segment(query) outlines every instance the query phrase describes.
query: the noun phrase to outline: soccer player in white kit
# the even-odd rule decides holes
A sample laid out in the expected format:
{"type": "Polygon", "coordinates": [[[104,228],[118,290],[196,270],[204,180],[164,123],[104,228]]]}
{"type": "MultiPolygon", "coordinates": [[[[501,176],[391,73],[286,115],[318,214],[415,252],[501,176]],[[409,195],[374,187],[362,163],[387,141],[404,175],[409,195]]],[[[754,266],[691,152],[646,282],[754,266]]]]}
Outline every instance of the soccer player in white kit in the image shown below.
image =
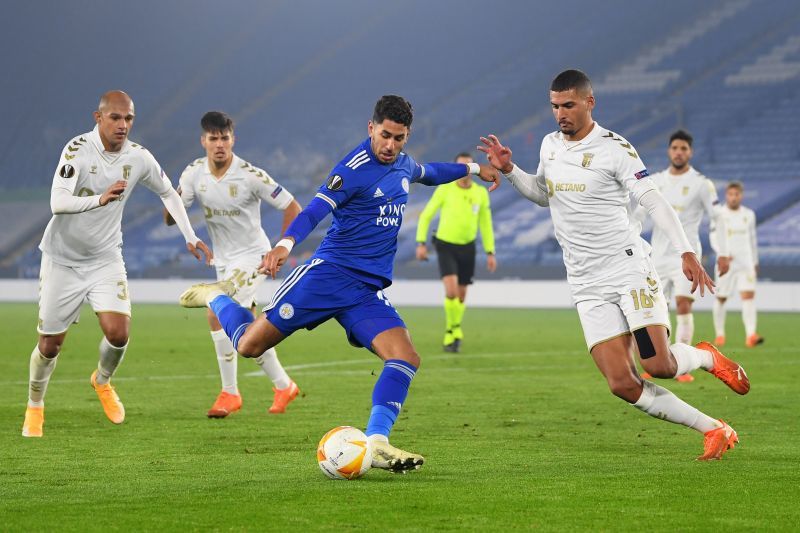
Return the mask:
{"type": "Polygon", "coordinates": [[[123,210],[134,187],[140,183],[158,195],[176,221],[190,252],[200,261],[202,252],[209,264],[213,256],[206,245],[196,237],[179,196],[151,153],[141,146],[127,139],[134,120],[134,103],[123,91],[111,91],[102,96],[94,116],[96,127],[91,131],[75,137],[65,146],[55,173],[51,190],[51,207],[53,214],[39,246],[42,252],[38,327],[39,339],[30,359],[29,397],[22,432],[24,437],[41,437],[43,433],[45,392],[70,325],[78,319],[82,302],[88,300],[97,316],[103,335],[99,347],[99,364],[90,379],[107,417],[115,424],[124,422],[125,410],[110,380],[122,360],[128,345],[131,309],[126,273],[121,250],[122,243],[121,222],[123,210]]]}
{"type": "Polygon", "coordinates": [[[720,242],[726,235],[731,258],[728,273],[718,270],[716,274],[717,286],[717,297],[713,309],[713,316],[716,333],[715,344],[722,346],[726,343],[725,328],[725,303],[732,293],[738,289],[742,302],[742,317],[745,329],[745,345],[751,348],[763,343],[765,339],[756,332],[755,286],[758,270],[758,256],[755,212],[741,204],[743,196],[743,186],[741,182],[735,181],[728,184],[726,188],[726,206],[721,209],[721,219],[725,225],[717,225],[711,233],[711,245],[719,253],[720,242]]]}
{"type": "MultiPolygon", "coordinates": [[[[271,248],[270,242],[261,226],[261,201],[284,212],[281,235],[302,209],[293,196],[265,171],[236,156],[233,151],[235,141],[233,120],[225,113],[211,110],[201,118],[201,143],[206,152],[206,157],[200,158],[188,165],[181,176],[179,190],[184,206],[188,209],[196,199],[203,208],[215,255],[214,261],[218,280],[230,280],[236,288],[233,298],[243,306],[254,309],[256,292],[266,276],[258,272],[263,257],[271,248]]],[[[222,389],[206,416],[213,418],[223,418],[241,408],[242,400],[237,384],[237,362],[236,351],[210,308],[207,315],[222,381],[222,389]]],[[[269,413],[284,413],[287,405],[300,393],[297,385],[289,377],[278,360],[275,348],[270,348],[254,360],[273,382],[274,398],[269,413]]],[[[167,213],[167,224],[173,223],[167,213]]]]}
{"type": "MultiPolygon", "coordinates": [[[[712,182],[690,165],[693,139],[689,133],[680,129],[670,136],[668,146],[669,168],[651,176],[652,181],[676,212],[689,241],[697,257],[703,257],[699,229],[704,214],[716,225],[724,228],[724,221],[718,218],[719,209],[717,192],[712,182]]],[[[651,241],[653,262],[662,284],[668,302],[674,294],[676,305],[676,323],[675,338],[678,343],[692,344],[694,329],[692,306],[694,298],[691,292],[691,283],[682,272],[680,255],[665,231],[657,226],[653,229],[651,241]]],[[[726,238],[721,238],[717,255],[717,270],[726,273],[729,263],[726,238]]],[[[679,381],[688,382],[694,379],[689,373],[675,377],[679,381]]],[[[647,215],[645,209],[639,206],[636,214],[642,218],[647,215]]]]}
{"type": "Polygon", "coordinates": [[[704,434],[704,452],[698,460],[718,459],[738,441],[737,433],[725,422],[711,418],[678,398],[665,388],[641,379],[634,364],[634,338],[644,370],[657,377],[670,378],[701,367],[709,371],[740,395],[749,392],[749,381],[742,367],[727,358],[708,342],[694,347],[681,343],[669,345],[669,320],[667,306],[645,242],[639,235],[640,225],[629,217],[628,206],[631,196],[646,209],[655,222],[681,251],[683,272],[693,282],[691,289],[713,290],[713,283],[701,265],[673,210],[654,185],[632,144],[592,120],[595,102],[589,78],[579,70],[567,70],[557,76],[550,86],[550,103],[560,131],[549,134],[542,141],[539,166],[535,175],[529,174],[513,164],[511,150],[500,143],[496,136],[482,137],[479,149],[487,154],[490,163],[503,173],[521,194],[541,206],[550,206],[556,238],[562,246],[569,282],[590,353],[613,393],[651,416],[687,426],[704,434]]]}

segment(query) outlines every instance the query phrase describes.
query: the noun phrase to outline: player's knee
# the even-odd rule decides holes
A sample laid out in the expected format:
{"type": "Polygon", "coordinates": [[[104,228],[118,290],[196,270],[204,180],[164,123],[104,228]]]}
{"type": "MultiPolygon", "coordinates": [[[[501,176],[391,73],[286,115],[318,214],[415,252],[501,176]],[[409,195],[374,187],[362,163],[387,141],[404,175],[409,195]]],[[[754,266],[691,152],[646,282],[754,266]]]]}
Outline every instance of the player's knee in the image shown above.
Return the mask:
{"type": "Polygon", "coordinates": [[[39,352],[45,357],[49,359],[54,358],[59,355],[61,347],[63,341],[57,338],[53,337],[45,337],[40,339],[38,345],[39,352]]]}
{"type": "Polygon", "coordinates": [[[608,378],[608,385],[611,392],[616,396],[631,403],[635,403],[641,394],[641,390],[642,386],[640,381],[631,376],[628,376],[624,378],[608,378]]]}
{"type": "Polygon", "coordinates": [[[419,368],[421,364],[421,359],[419,355],[413,348],[397,354],[394,358],[400,359],[412,365],[416,368],[419,368]]]}
{"type": "Polygon", "coordinates": [[[727,300],[727,298],[725,297],[718,297],[717,299],[720,304],[725,304],[727,300]]]}
{"type": "Polygon", "coordinates": [[[108,343],[117,348],[124,347],[128,342],[129,338],[128,331],[116,331],[108,332],[105,336],[108,343]]]}
{"type": "Polygon", "coordinates": [[[248,335],[246,331],[239,340],[238,344],[236,345],[236,349],[241,356],[248,358],[259,358],[270,346],[265,345],[264,341],[253,335],[248,335]]]}

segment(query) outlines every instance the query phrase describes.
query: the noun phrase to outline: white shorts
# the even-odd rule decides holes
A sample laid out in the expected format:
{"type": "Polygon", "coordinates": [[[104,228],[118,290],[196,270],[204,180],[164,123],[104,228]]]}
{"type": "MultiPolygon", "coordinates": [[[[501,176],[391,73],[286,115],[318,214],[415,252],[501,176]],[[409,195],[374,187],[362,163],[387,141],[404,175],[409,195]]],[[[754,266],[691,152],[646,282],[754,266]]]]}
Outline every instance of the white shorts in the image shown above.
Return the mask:
{"type": "Polygon", "coordinates": [[[611,276],[601,282],[588,285],[577,285],[572,287],[573,300],[575,302],[589,351],[597,344],[651,325],[663,325],[669,330],[669,314],[666,301],[661,289],[661,283],[649,257],[638,257],[629,265],[629,269],[611,276]]]}
{"type": "Polygon", "coordinates": [[[694,297],[691,292],[691,288],[692,282],[688,280],[682,270],[680,263],[676,269],[674,266],[668,267],[660,267],[656,269],[662,284],[663,293],[668,303],[674,298],[683,297],[694,301],[694,297]]]}
{"type": "Polygon", "coordinates": [[[715,269],[716,296],[726,298],[730,297],[735,291],[742,292],[755,292],[757,278],[754,266],[736,268],[734,264],[731,264],[731,269],[724,275],[720,277],[718,268],[715,269]]]}
{"type": "Polygon", "coordinates": [[[234,260],[223,266],[216,266],[217,281],[228,279],[235,284],[236,293],[231,297],[243,306],[249,308],[256,305],[256,293],[258,288],[266,278],[266,276],[257,272],[261,264],[262,256],[258,255],[246,256],[234,260]]]}
{"type": "Polygon", "coordinates": [[[43,335],[56,335],[66,332],[70,325],[77,322],[83,302],[87,299],[95,313],[112,312],[131,316],[131,307],[125,267],[122,259],[101,266],[69,267],[53,262],[48,254],[43,252],[40,271],[39,307],[38,332],[43,335]]]}

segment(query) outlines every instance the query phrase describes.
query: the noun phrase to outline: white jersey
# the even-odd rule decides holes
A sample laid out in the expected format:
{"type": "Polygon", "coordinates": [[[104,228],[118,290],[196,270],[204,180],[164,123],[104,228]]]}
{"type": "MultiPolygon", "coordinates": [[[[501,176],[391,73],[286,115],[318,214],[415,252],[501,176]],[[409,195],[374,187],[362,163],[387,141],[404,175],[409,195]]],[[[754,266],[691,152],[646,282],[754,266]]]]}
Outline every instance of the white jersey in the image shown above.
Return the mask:
{"type": "MultiPolygon", "coordinates": [[[[736,210],[732,210],[727,205],[720,208],[720,216],[724,222],[727,234],[729,254],[731,258],[731,270],[743,268],[747,269],[755,267],[758,263],[758,257],[755,213],[750,209],[741,205],[736,210]]],[[[717,250],[720,237],[715,230],[711,232],[710,238],[713,249],[717,250]]]]}
{"type": "Polygon", "coordinates": [[[203,208],[208,229],[212,240],[215,262],[219,266],[223,266],[235,259],[245,255],[264,255],[270,248],[270,243],[261,225],[260,205],[262,200],[278,210],[286,209],[294,198],[291,194],[271,178],[269,174],[234,155],[230,167],[221,178],[216,178],[210,171],[206,157],[195,160],[184,171],[180,179],[181,196],[185,207],[189,207],[197,199],[203,208]]]}
{"type": "MultiPolygon", "coordinates": [[[[713,182],[691,167],[681,175],[673,175],[667,170],[654,174],[652,180],[664,197],[676,212],[690,243],[698,258],[702,256],[702,249],[699,233],[699,229],[704,213],[708,215],[710,221],[716,217],[715,209],[718,209],[718,197],[713,182]]],[[[653,260],[657,270],[661,271],[663,267],[670,266],[677,263],[680,268],[680,254],[663,230],[656,226],[653,230],[651,242],[653,260]]]]}
{"type": "Polygon", "coordinates": [[[53,179],[51,194],[59,190],[67,190],[72,196],[85,197],[94,196],[99,197],[117,180],[127,180],[127,187],[119,200],[78,213],[55,214],[47,226],[39,247],[56,263],[66,266],[80,266],[101,265],[122,259],[121,250],[122,242],[121,221],[124,208],[135,186],[140,182],[156,193],[163,196],[172,188],[170,181],[150,152],[140,145],[126,140],[119,152],[106,152],[96,126],[92,131],[74,138],[65,146],[53,179]]]}
{"type": "Polygon", "coordinates": [[[545,180],[556,238],[561,245],[569,282],[574,285],[590,284],[608,278],[610,273],[615,273],[625,268],[625,258],[634,255],[647,255],[650,246],[640,237],[640,224],[631,218],[629,210],[630,195],[638,202],[643,194],[655,188],[634,147],[623,138],[595,123],[594,128],[585,138],[577,142],[567,142],[559,131],[549,134],[542,141],[536,181],[545,180]]]}

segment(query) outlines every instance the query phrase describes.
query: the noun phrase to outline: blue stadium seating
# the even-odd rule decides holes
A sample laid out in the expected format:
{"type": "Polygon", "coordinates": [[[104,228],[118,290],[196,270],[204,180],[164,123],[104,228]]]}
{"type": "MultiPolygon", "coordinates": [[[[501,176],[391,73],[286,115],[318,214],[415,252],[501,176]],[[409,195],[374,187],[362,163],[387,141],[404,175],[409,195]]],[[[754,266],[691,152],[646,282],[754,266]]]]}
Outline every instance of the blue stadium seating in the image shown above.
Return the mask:
{"type": "MultiPolygon", "coordinates": [[[[234,32],[212,17],[193,17],[175,6],[159,6],[161,17],[152,20],[152,1],[127,7],[125,16],[152,27],[121,73],[77,69],[58,54],[47,54],[72,33],[98,27],[110,8],[75,15],[70,5],[54,5],[52,16],[40,21],[35,4],[18,6],[18,19],[37,22],[29,40],[35,44],[24,54],[10,54],[8,71],[31,72],[24,67],[35,57],[38,68],[28,76],[9,77],[3,90],[8,128],[0,131],[0,192],[38,188],[43,206],[58,152],[71,136],[91,127],[90,111],[101,88],[120,86],[128,89],[136,101],[138,118],[132,137],[150,148],[176,182],[185,163],[200,155],[197,120],[206,109],[228,110],[237,121],[237,153],[269,171],[305,202],[341,155],[364,136],[373,100],[389,91],[409,96],[417,112],[409,152],[423,160],[450,159],[456,152],[473,148],[479,135],[494,131],[514,149],[515,159],[522,167],[536,168],[540,138],[555,127],[546,99],[549,79],[565,66],[584,68],[596,83],[597,121],[633,141],[651,171],[666,167],[666,138],[679,126],[695,135],[695,166],[722,187],[729,179],[746,183],[746,203],[756,210],[765,244],[762,266],[800,266],[796,227],[800,202],[800,144],[796,143],[800,114],[800,9],[793,0],[764,3],[747,0],[648,2],[579,2],[592,16],[565,30],[557,4],[497,3],[498,16],[475,20],[478,0],[430,2],[415,0],[405,3],[401,13],[376,12],[369,3],[339,3],[337,9],[299,10],[290,3],[235,3],[226,7],[226,17],[237,26],[234,32]],[[51,82],[58,79],[58,104],[29,105],[32,98],[52,95],[51,82]],[[408,27],[403,44],[384,43],[387,28],[408,27]],[[199,39],[173,38],[176,31],[195,34],[199,39]]],[[[500,265],[516,266],[520,275],[536,276],[562,263],[547,211],[525,201],[506,185],[492,195],[500,265]]],[[[176,229],[162,227],[160,202],[152,194],[136,193],[136,212],[125,213],[125,258],[130,276],[209,275],[186,254],[176,229]]],[[[37,274],[36,234],[47,220],[22,215],[0,244],[0,275],[31,277],[37,274]]],[[[415,186],[399,241],[398,274],[415,275],[414,247],[415,217],[433,191],[415,186]]],[[[81,64],[103,64],[104,51],[99,46],[81,52],[81,64]]],[[[280,226],[280,214],[264,209],[265,225],[272,236],[280,226]]],[[[10,50],[19,39],[9,31],[0,40],[10,50]]],[[[205,0],[194,3],[197,12],[213,9],[215,3],[205,0]]],[[[303,250],[308,251],[325,232],[317,229],[303,250]]]]}

